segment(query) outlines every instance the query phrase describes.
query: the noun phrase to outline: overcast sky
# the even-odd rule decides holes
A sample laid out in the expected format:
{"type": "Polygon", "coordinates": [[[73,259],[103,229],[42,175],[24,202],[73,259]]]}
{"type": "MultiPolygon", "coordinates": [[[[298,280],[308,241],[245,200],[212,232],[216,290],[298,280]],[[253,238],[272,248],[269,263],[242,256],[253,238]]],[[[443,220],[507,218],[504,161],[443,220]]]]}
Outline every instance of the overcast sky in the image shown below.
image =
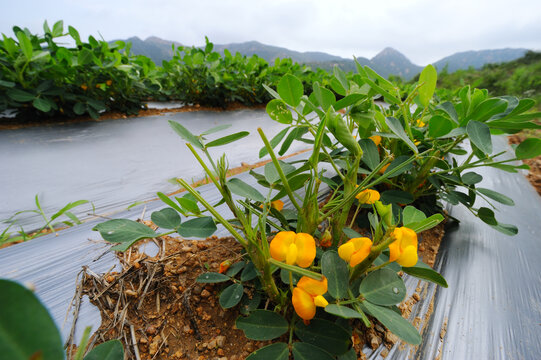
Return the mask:
{"type": "Polygon", "coordinates": [[[431,0],[314,1],[278,0],[175,0],[34,0],[0,0],[2,4],[0,15],[0,32],[13,37],[11,27],[17,25],[41,33],[43,21],[48,20],[50,27],[56,21],[62,19],[66,27],[70,25],[78,29],[82,37],[102,35],[105,40],[122,39],[134,36],[144,39],[151,36],[177,41],[187,45],[202,45],[206,34],[213,43],[220,44],[253,40],[298,51],[321,51],[348,58],[354,56],[371,58],[384,48],[390,46],[401,52],[417,65],[424,65],[460,51],[520,47],[541,51],[541,0],[431,0]]]}

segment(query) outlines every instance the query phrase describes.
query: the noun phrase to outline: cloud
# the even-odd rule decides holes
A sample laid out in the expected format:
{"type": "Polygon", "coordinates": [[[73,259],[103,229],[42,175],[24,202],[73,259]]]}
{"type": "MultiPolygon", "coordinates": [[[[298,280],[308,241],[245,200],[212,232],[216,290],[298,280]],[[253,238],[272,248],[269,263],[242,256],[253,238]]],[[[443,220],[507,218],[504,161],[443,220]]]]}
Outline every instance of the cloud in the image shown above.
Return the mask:
{"type": "Polygon", "coordinates": [[[187,45],[203,45],[205,34],[215,43],[241,42],[251,40],[301,51],[322,51],[348,58],[352,56],[372,57],[388,45],[402,52],[414,62],[423,65],[458,51],[510,47],[541,48],[541,3],[537,0],[515,0],[512,4],[503,0],[470,0],[440,1],[419,0],[359,1],[337,0],[296,1],[210,0],[191,1],[157,0],[152,2],[140,0],[100,0],[86,1],[52,0],[45,2],[34,2],[30,13],[22,2],[15,2],[0,13],[0,31],[11,35],[11,26],[16,25],[30,28],[32,32],[41,32],[43,20],[48,19],[50,24],[59,18],[78,29],[84,38],[90,35],[99,36],[98,32],[107,40],[136,36],[143,38],[154,35],[169,40],[175,40],[187,45]]]}

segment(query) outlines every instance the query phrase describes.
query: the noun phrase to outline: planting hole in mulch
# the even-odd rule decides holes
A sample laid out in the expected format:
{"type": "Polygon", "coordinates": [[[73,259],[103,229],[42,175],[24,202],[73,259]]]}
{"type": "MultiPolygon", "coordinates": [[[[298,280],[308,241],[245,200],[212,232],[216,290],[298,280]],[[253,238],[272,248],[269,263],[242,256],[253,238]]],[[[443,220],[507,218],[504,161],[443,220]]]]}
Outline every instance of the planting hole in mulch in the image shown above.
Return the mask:
{"type": "MultiPolygon", "coordinates": [[[[237,261],[242,259],[241,246],[232,238],[222,238],[212,237],[202,241],[186,240],[165,236],[155,241],[160,250],[156,256],[150,257],[138,251],[137,245],[119,257],[123,269],[120,273],[112,272],[99,275],[86,271],[82,280],[82,291],[100,310],[103,324],[94,335],[91,343],[96,344],[112,339],[122,340],[128,359],[204,359],[237,360],[246,358],[252,351],[270,343],[250,340],[244,337],[243,332],[235,328],[235,321],[241,314],[243,303],[231,309],[224,310],[217,301],[224,284],[199,284],[194,281],[202,272],[219,272],[220,263],[225,260],[237,261]]],[[[352,324],[356,330],[352,338],[358,358],[365,358],[362,349],[365,344],[374,349],[383,343],[389,350],[399,339],[375,322],[369,330],[357,321],[352,324]]],[[[420,234],[419,255],[425,263],[433,265],[443,234],[443,223],[420,234]]],[[[408,315],[413,305],[423,296],[422,287],[418,286],[415,293],[401,304],[400,308],[404,316],[408,315]]],[[[252,289],[245,283],[245,292],[249,298],[254,296],[252,289]]],[[[259,305],[272,310],[272,304],[266,304],[262,301],[259,305]]],[[[151,222],[144,223],[152,227],[151,222]]]]}

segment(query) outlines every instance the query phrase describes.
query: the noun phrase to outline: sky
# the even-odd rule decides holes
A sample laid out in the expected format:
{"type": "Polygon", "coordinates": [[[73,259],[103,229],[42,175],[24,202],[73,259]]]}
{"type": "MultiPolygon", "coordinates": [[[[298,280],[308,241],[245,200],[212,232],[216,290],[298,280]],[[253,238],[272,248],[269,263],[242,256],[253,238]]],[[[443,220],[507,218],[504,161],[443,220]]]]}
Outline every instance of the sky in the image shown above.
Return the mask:
{"type": "Polygon", "coordinates": [[[386,47],[391,47],[401,52],[414,63],[423,66],[460,51],[507,48],[524,48],[541,51],[541,0],[432,0],[393,0],[357,1],[335,0],[329,1],[287,0],[175,0],[32,0],[0,0],[3,5],[0,14],[0,32],[13,37],[12,29],[14,25],[26,27],[35,33],[42,33],[43,21],[47,20],[50,26],[58,20],[64,20],[64,24],[74,26],[85,39],[90,35],[107,40],[125,39],[134,36],[144,39],[154,36],[188,45],[203,45],[205,36],[218,45],[255,40],[265,44],[279,46],[298,51],[320,51],[350,59],[354,56],[371,58],[386,47]]]}

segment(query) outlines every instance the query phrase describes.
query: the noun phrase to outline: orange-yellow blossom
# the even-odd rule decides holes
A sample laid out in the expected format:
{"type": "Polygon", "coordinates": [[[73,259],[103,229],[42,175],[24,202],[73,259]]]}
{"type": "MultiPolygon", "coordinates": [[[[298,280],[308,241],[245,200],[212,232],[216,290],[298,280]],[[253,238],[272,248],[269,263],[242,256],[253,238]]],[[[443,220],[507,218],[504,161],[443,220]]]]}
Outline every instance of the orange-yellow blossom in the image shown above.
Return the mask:
{"type": "Polygon", "coordinates": [[[292,299],[292,303],[297,314],[305,321],[311,320],[315,316],[316,310],[316,306],[323,307],[327,306],[328,302],[322,295],[327,292],[327,280],[324,276],[320,281],[304,276],[298,281],[296,288],[293,289],[292,299]]]}
{"type": "Polygon", "coordinates": [[[352,268],[362,262],[369,254],[373,243],[370,238],[364,237],[358,238],[353,238],[338,248],[338,253],[341,258],[347,262],[352,268]]]}
{"type": "Polygon", "coordinates": [[[372,135],[374,136],[370,136],[369,139],[370,139],[374,142],[376,146],[380,146],[378,145],[380,144],[382,139],[381,136],[377,135],[372,135]]]}
{"type": "Polygon", "coordinates": [[[373,204],[380,199],[380,194],[378,191],[370,189],[366,189],[357,194],[356,197],[361,203],[366,204],[373,204]]]}
{"type": "Polygon", "coordinates": [[[316,255],[316,249],[314,237],[306,233],[296,233],[292,231],[281,231],[274,237],[270,244],[270,252],[272,258],[278,261],[285,262],[290,265],[295,265],[305,268],[311,265],[316,255]]]}
{"type": "MultiPolygon", "coordinates": [[[[277,209],[275,210],[281,211],[283,209],[284,205],[284,203],[280,200],[274,200],[276,201],[271,201],[270,205],[271,207],[277,209]]],[[[262,205],[261,203],[260,208],[263,208],[263,204],[262,205]]]]}
{"type": "Polygon", "coordinates": [[[404,227],[400,227],[393,230],[393,236],[397,239],[389,245],[390,255],[390,262],[395,261],[402,266],[407,267],[412,267],[417,263],[418,259],[417,249],[418,243],[417,234],[411,229],[404,227]]]}
{"type": "Polygon", "coordinates": [[[390,163],[388,164],[387,164],[380,169],[379,172],[380,174],[384,174],[384,173],[387,169],[389,167],[390,163]]]}

